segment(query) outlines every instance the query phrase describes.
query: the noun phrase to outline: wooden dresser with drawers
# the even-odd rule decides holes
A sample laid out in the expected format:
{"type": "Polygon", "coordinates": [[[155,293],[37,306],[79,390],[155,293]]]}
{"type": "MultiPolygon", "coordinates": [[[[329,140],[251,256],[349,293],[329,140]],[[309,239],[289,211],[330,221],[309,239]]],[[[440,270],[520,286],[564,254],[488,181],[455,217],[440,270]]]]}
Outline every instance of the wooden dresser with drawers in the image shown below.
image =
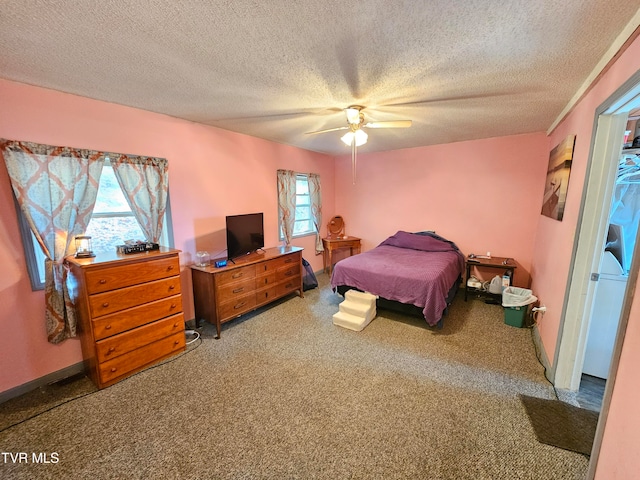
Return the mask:
{"type": "Polygon", "coordinates": [[[263,250],[235,259],[235,263],[229,262],[227,266],[218,268],[211,265],[202,267],[191,264],[196,324],[203,319],[216,326],[218,339],[220,336],[221,324],[273,301],[295,291],[303,298],[302,273],[302,247],[276,247],[263,250]]]}
{"type": "Polygon", "coordinates": [[[70,268],[68,285],[71,297],[76,307],[83,355],[87,371],[90,377],[99,388],[104,388],[153,364],[185,349],[184,317],[183,313],[178,250],[161,247],[160,250],[127,255],[112,253],[99,254],[93,258],[81,258],[67,257],[66,262],[70,268]]]}

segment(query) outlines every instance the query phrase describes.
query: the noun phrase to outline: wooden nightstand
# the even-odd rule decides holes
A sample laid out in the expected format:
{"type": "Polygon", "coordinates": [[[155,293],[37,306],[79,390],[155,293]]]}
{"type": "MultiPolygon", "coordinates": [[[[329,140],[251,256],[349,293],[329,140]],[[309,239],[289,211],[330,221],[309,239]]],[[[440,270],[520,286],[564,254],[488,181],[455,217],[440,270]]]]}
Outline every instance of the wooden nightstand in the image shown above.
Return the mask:
{"type": "Polygon", "coordinates": [[[323,238],[324,256],[323,261],[324,270],[326,273],[327,269],[330,276],[332,272],[333,260],[333,251],[341,249],[350,249],[350,255],[359,254],[361,250],[361,239],[356,237],[349,236],[345,236],[340,238],[337,237],[333,238],[331,237],[323,238]]]}
{"type": "Polygon", "coordinates": [[[486,296],[490,296],[497,301],[501,300],[501,295],[497,294],[491,294],[475,288],[469,287],[468,283],[470,276],[471,268],[480,268],[497,269],[505,272],[509,274],[511,284],[513,284],[514,271],[517,267],[513,258],[499,257],[483,258],[485,257],[467,257],[466,262],[466,272],[464,292],[464,300],[467,301],[468,295],[469,292],[480,293],[486,296]]]}

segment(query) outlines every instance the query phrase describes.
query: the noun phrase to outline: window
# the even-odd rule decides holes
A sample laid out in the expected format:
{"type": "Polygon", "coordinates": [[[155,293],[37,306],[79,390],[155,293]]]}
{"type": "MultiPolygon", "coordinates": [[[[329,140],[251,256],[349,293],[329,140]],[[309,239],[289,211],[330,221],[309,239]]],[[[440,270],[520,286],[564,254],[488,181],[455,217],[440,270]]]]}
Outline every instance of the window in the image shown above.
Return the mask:
{"type": "Polygon", "coordinates": [[[294,236],[306,235],[315,233],[315,230],[313,226],[313,220],[311,214],[311,204],[310,199],[308,179],[306,175],[296,175],[296,208],[294,228],[294,236]]]}
{"type": "Polygon", "coordinates": [[[124,240],[144,240],[144,235],[135,218],[120,187],[110,164],[107,159],[102,170],[97,198],[90,222],[85,233],[92,237],[92,247],[95,252],[111,251],[114,245],[124,244],[124,240]]]}
{"type": "MultiPolygon", "coordinates": [[[[315,230],[311,210],[311,204],[308,179],[307,175],[301,174],[296,174],[296,200],[295,219],[293,231],[293,236],[298,237],[313,234],[315,234],[315,230]]],[[[284,237],[282,225],[279,226],[280,237],[281,241],[284,237]]]]}
{"type": "MultiPolygon", "coordinates": [[[[125,240],[144,240],[145,237],[118,183],[108,158],[102,169],[97,197],[92,216],[85,234],[91,236],[92,247],[94,252],[114,251],[116,246],[123,244],[125,240]]],[[[39,290],[44,289],[45,276],[44,269],[45,256],[29,228],[23,216],[20,212],[18,214],[29,273],[33,290],[39,290]]],[[[173,240],[170,235],[170,208],[168,201],[164,221],[164,226],[160,243],[164,245],[173,245],[173,240]]]]}

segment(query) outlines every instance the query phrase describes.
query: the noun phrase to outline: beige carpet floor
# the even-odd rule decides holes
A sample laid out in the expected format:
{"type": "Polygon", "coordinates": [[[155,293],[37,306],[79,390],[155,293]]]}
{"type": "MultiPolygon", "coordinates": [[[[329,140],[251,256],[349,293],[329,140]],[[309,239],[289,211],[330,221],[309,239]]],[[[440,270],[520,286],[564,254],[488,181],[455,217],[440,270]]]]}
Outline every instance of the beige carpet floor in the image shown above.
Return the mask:
{"type": "Polygon", "coordinates": [[[118,479],[123,478],[202,479],[583,479],[589,462],[585,456],[538,442],[518,394],[554,399],[553,391],[536,357],[530,330],[505,326],[502,307],[456,297],[441,331],[428,329],[425,321],[383,311],[360,333],[333,326],[332,318],[342,298],[329,289],[327,275],[318,275],[320,287],[223,325],[221,340],[215,340],[212,326],[203,326],[201,339],[190,346],[187,353],[98,392],[86,378],[36,391],[0,405],[0,445],[3,452],[26,452],[27,463],[0,462],[0,478],[23,479],[118,479]],[[56,453],[57,463],[33,463],[33,454],[56,453]]]}

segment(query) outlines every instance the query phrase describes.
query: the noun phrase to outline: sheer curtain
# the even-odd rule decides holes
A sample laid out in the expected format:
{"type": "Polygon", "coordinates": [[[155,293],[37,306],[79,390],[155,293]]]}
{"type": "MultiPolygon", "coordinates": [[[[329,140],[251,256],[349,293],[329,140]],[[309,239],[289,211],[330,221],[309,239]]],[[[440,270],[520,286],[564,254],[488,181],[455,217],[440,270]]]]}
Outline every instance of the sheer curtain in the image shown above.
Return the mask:
{"type": "Polygon", "coordinates": [[[294,227],[296,202],[296,172],[289,170],[277,170],[278,196],[278,208],[279,222],[282,227],[286,245],[290,245],[294,227]]]}
{"type": "Polygon", "coordinates": [[[166,208],[168,185],[168,162],[165,158],[143,157],[137,157],[114,154],[111,158],[111,163],[115,175],[136,219],[149,242],[158,242],[162,233],[163,221],[166,208]]]}
{"type": "Polygon", "coordinates": [[[316,255],[323,253],[324,249],[320,233],[320,229],[322,224],[322,203],[321,199],[320,176],[314,173],[310,173],[307,177],[308,177],[309,192],[310,196],[311,212],[312,217],[316,231],[316,255]]]}
{"type": "Polygon", "coordinates": [[[68,338],[76,336],[77,321],[66,283],[67,271],[63,263],[64,258],[75,251],[74,237],[84,232],[91,218],[98,190],[100,176],[104,162],[104,154],[100,152],[14,141],[0,140],[0,145],[18,204],[45,255],[45,315],[48,340],[52,343],[59,343],[68,338]]]}

